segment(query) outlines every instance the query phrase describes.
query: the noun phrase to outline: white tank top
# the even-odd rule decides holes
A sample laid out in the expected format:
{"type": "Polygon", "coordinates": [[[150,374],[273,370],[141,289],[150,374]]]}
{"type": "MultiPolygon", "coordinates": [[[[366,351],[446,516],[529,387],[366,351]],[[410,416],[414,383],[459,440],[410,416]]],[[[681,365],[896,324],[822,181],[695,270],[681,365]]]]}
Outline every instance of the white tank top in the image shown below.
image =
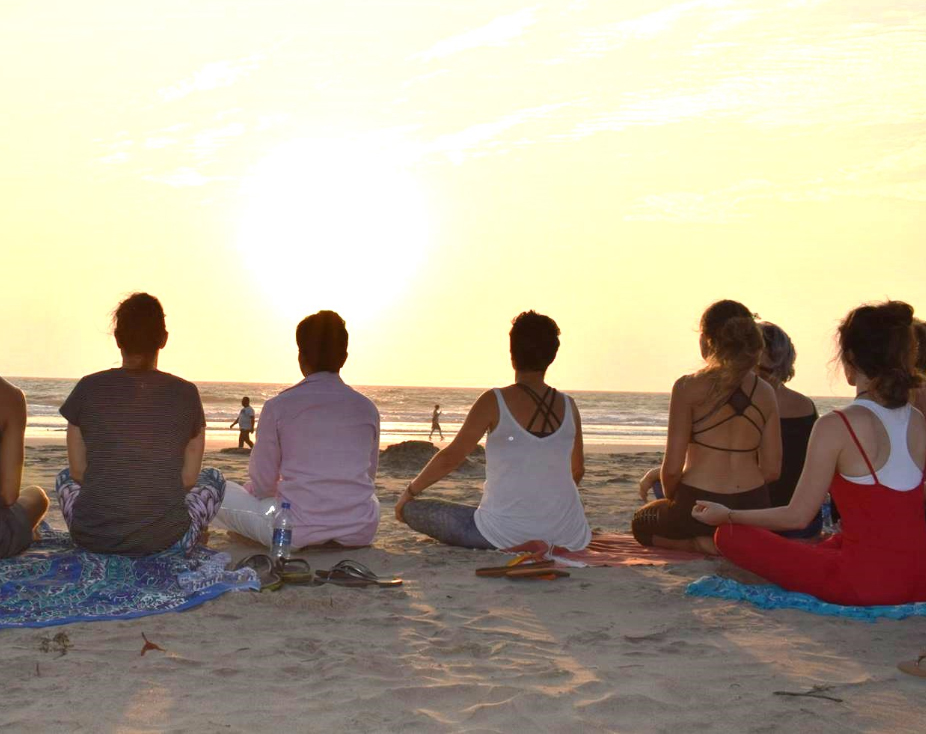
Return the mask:
{"type": "MultiPolygon", "coordinates": [[[[881,421],[889,437],[890,451],[888,459],[884,466],[876,470],[877,478],[882,485],[897,491],[910,491],[922,487],[923,470],[917,466],[909,452],[907,435],[912,412],[910,404],[894,409],[889,409],[872,400],[858,398],[852,403],[869,410],[881,421]]],[[[862,476],[849,476],[841,474],[843,478],[855,484],[872,485],[876,482],[870,474],[862,476]]]]}
{"type": "Polygon", "coordinates": [[[500,391],[494,389],[499,411],[499,423],[486,440],[486,480],[481,501],[475,513],[475,523],[481,534],[498,549],[510,548],[531,540],[540,540],[572,550],[584,549],[590,543],[591,533],[572,474],[571,460],[576,432],[571,398],[565,394],[565,411],[563,422],[555,432],[543,438],[535,436],[519,425],[510,412],[500,391]]]}

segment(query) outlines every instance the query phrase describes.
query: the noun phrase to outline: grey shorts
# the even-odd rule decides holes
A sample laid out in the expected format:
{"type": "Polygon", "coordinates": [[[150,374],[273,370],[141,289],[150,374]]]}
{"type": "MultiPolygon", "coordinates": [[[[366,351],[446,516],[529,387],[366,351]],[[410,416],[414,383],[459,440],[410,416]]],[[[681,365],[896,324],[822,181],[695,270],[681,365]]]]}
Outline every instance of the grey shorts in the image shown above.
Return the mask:
{"type": "Polygon", "coordinates": [[[20,505],[15,504],[11,507],[0,507],[0,559],[11,557],[16,555],[28,548],[32,541],[32,529],[25,511],[20,505]]]}

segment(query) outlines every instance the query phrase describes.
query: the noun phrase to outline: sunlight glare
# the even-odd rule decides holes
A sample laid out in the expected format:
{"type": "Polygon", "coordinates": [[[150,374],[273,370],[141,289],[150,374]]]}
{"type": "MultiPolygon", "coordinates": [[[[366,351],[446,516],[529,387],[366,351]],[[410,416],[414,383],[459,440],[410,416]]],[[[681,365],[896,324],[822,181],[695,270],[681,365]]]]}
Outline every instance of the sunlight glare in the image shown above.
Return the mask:
{"type": "Polygon", "coordinates": [[[280,312],[294,317],[324,308],[338,310],[345,318],[363,319],[377,312],[392,294],[399,294],[415,273],[425,254],[428,238],[427,214],[424,197],[416,182],[393,151],[349,139],[300,139],[281,145],[260,161],[242,185],[242,212],[237,244],[250,276],[280,312]]]}

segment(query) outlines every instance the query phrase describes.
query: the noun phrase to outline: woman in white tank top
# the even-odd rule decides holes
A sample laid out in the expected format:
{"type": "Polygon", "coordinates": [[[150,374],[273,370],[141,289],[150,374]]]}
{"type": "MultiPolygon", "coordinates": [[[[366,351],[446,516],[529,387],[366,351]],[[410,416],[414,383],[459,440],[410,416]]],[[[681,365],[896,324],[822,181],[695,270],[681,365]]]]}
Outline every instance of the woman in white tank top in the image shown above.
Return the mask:
{"type": "Polygon", "coordinates": [[[545,371],[555,358],[559,345],[559,329],[553,320],[529,310],[515,318],[510,334],[511,357],[515,372],[515,384],[487,391],[475,402],[453,442],[435,455],[405,490],[395,508],[397,520],[446,544],[474,548],[511,548],[533,539],[577,551],[587,546],[592,536],[576,486],[585,472],[580,417],[573,400],[544,383],[545,371]],[[459,466],[486,433],[486,480],[482,499],[478,508],[439,500],[419,500],[416,496],[459,466]]]}

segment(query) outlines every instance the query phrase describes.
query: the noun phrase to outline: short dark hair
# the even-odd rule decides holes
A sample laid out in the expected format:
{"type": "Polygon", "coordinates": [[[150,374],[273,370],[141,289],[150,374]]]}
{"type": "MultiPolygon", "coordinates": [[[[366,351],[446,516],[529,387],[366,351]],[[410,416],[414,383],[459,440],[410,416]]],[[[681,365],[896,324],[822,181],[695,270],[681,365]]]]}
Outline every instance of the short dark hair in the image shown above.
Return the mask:
{"type": "Polygon", "coordinates": [[[520,313],[512,322],[512,327],[509,333],[511,359],[515,369],[521,371],[545,371],[554,360],[560,345],[559,337],[560,330],[553,318],[530,311],[520,313]]]}
{"type": "Polygon", "coordinates": [[[335,311],[323,310],[301,320],[296,330],[296,339],[299,350],[300,363],[317,371],[338,372],[344,364],[347,358],[348,336],[345,322],[335,311]]]}
{"type": "Polygon", "coordinates": [[[165,313],[158,299],[148,293],[138,292],[131,295],[120,303],[113,314],[114,334],[118,346],[129,355],[154,355],[161,349],[166,335],[165,313]]]}
{"type": "Polygon", "coordinates": [[[242,404],[246,406],[249,405],[250,401],[250,398],[246,396],[242,398],[242,404]]]}

